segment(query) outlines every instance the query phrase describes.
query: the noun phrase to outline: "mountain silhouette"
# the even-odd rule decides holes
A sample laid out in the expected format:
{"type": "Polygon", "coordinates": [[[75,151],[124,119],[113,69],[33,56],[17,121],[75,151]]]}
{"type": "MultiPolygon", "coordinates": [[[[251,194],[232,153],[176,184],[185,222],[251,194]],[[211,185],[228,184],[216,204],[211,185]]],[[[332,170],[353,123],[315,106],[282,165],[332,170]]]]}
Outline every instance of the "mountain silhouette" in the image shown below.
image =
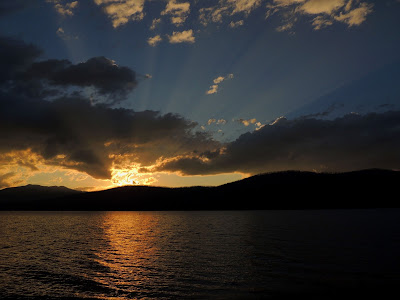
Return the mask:
{"type": "Polygon", "coordinates": [[[81,192],[62,187],[46,187],[29,185],[23,187],[7,188],[0,191],[0,210],[246,210],[269,209],[319,209],[342,208],[379,208],[400,207],[397,197],[396,185],[400,182],[400,172],[387,170],[372,169],[342,173],[321,173],[294,171],[288,171],[262,174],[219,186],[215,187],[198,186],[174,188],[147,186],[127,186],[92,192],[81,192]]]}

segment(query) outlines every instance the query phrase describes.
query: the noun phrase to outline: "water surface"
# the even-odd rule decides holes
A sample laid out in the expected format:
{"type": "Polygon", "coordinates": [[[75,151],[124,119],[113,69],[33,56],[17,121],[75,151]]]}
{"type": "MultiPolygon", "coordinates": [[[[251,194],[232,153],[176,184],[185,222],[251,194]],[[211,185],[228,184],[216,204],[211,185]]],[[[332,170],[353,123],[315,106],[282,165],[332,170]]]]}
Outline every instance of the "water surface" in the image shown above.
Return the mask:
{"type": "Polygon", "coordinates": [[[294,295],[305,295],[323,297],[374,292],[383,293],[400,282],[400,210],[379,210],[248,211],[196,212],[0,212],[0,298],[26,299],[83,298],[112,299],[188,299],[276,298],[294,295]]]}

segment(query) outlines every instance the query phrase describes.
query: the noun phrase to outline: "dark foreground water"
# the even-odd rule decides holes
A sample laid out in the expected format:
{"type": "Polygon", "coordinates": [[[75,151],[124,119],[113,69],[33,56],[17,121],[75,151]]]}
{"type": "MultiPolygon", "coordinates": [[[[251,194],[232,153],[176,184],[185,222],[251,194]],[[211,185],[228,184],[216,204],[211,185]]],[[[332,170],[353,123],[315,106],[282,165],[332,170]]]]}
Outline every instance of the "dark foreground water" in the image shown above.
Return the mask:
{"type": "Polygon", "coordinates": [[[300,296],[338,299],[343,296],[367,294],[383,295],[391,288],[400,287],[400,210],[271,211],[215,212],[0,212],[0,298],[24,299],[87,298],[110,299],[185,299],[286,298],[295,299],[300,296]]]}

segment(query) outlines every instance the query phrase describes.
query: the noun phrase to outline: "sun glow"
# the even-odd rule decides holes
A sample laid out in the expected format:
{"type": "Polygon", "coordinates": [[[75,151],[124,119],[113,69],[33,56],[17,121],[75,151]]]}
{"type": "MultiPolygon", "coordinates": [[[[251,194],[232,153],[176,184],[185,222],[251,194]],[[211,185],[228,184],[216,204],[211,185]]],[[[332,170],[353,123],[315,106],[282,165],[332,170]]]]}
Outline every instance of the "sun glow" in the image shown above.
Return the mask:
{"type": "Polygon", "coordinates": [[[111,181],[114,186],[135,185],[150,185],[157,181],[157,179],[152,175],[154,174],[144,173],[139,173],[138,168],[140,167],[131,167],[133,168],[128,168],[120,169],[114,168],[110,171],[112,171],[112,176],[111,181]]]}

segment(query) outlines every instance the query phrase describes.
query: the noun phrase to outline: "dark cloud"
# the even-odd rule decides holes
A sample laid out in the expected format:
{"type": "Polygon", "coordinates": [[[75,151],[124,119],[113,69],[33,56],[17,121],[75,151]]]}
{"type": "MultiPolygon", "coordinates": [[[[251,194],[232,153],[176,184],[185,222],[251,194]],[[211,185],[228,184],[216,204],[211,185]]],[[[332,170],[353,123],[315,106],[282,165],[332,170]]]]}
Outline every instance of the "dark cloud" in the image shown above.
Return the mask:
{"type": "MultiPolygon", "coordinates": [[[[161,157],[168,158],[197,151],[204,152],[217,144],[205,133],[197,133],[193,130],[197,124],[175,114],[162,115],[155,111],[136,112],[129,109],[113,108],[109,105],[127,95],[137,84],[134,71],[126,67],[121,67],[105,57],[96,57],[75,65],[67,60],[49,60],[38,62],[41,51],[36,47],[11,38],[0,38],[1,59],[4,66],[0,71],[0,155],[6,154],[10,157],[18,151],[27,151],[39,157],[40,163],[82,171],[96,178],[110,179],[112,167],[128,168],[131,164],[152,165],[161,157]],[[70,86],[81,88],[90,86],[97,90],[97,96],[107,95],[110,101],[104,103],[89,100],[78,90],[68,93],[62,92],[70,86]]],[[[19,153],[18,159],[14,157],[15,163],[33,171],[37,170],[33,159],[22,160],[19,153]]]]}
{"type": "Polygon", "coordinates": [[[0,63],[1,67],[0,72],[0,83],[4,84],[6,81],[15,80],[16,74],[23,72],[42,54],[41,50],[35,46],[31,44],[27,44],[19,40],[11,38],[5,37],[0,37],[0,63]]]}
{"type": "Polygon", "coordinates": [[[117,65],[114,61],[104,57],[95,57],[91,58],[85,62],[74,64],[67,60],[50,59],[42,61],[37,60],[43,52],[34,45],[25,43],[16,39],[4,37],[0,37],[0,60],[2,67],[0,71],[0,87],[9,90],[10,93],[22,95],[29,97],[42,98],[64,95],[72,88],[71,92],[77,92],[74,88],[93,87],[93,93],[97,100],[111,105],[127,98],[127,96],[137,85],[136,73],[127,67],[117,65]]]}
{"type": "Polygon", "coordinates": [[[25,79],[45,79],[52,85],[63,86],[94,87],[100,94],[109,96],[116,101],[124,98],[137,86],[136,73],[127,67],[119,66],[113,61],[104,57],[95,57],[86,61],[75,65],[67,60],[56,60],[56,59],[33,63],[27,71],[21,76],[25,79]]]}
{"type": "Polygon", "coordinates": [[[156,171],[175,171],[190,175],[201,174],[212,174],[228,172],[241,172],[253,174],[265,172],[293,169],[302,170],[343,171],[370,168],[379,168],[400,169],[400,111],[392,111],[379,114],[375,113],[364,115],[351,114],[334,120],[308,119],[301,118],[293,120],[282,118],[273,125],[268,125],[254,132],[241,135],[238,139],[226,145],[226,148],[219,152],[218,156],[211,156],[206,154],[178,159],[167,162],[158,167],[156,171]]]}
{"type": "Polygon", "coordinates": [[[120,163],[123,157],[129,156],[130,163],[152,164],[161,157],[171,157],[196,150],[204,151],[213,144],[206,134],[191,133],[196,124],[185,119],[178,115],[171,114],[161,115],[157,112],[151,111],[136,112],[128,109],[115,109],[102,105],[91,105],[85,98],[61,98],[53,101],[37,100],[22,98],[8,98],[3,93],[0,103],[0,152],[6,153],[10,151],[30,149],[41,156],[47,164],[61,166],[85,172],[96,178],[110,178],[110,170],[113,164],[120,163]]]}

